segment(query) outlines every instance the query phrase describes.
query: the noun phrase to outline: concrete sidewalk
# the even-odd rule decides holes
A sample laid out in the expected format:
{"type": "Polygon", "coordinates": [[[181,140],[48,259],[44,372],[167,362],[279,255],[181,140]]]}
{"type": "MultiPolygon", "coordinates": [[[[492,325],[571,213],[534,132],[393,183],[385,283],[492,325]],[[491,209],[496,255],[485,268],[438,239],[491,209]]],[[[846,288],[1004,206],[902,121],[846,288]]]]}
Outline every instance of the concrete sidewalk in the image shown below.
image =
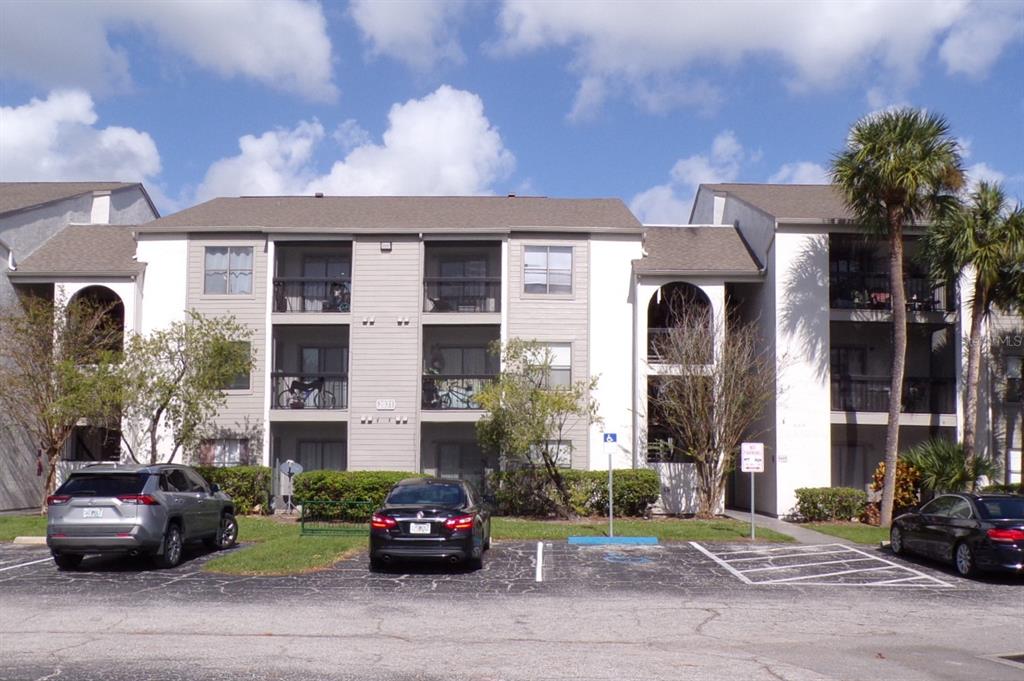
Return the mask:
{"type": "MultiPolygon", "coordinates": [[[[856,542],[818,532],[796,523],[791,523],[765,515],[755,514],[754,520],[755,528],[766,528],[792,537],[798,542],[804,544],[833,544],[837,543],[846,545],[857,546],[856,542]]],[[[750,513],[731,509],[727,509],[724,514],[729,517],[750,524],[750,513]]]]}

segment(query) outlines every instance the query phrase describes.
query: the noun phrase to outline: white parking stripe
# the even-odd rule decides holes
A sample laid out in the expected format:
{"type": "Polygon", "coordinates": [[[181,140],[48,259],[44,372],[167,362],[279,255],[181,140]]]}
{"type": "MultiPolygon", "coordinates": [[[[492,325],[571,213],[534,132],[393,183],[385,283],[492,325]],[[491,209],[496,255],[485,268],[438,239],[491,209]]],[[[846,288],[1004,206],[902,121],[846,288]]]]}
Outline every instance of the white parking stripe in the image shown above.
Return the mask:
{"type": "Polygon", "coordinates": [[[847,570],[829,573],[808,575],[785,578],[774,580],[769,580],[761,583],[771,584],[798,581],[809,579],[814,579],[824,577],[832,577],[841,575],[865,572],[893,570],[893,567],[887,566],[882,567],[864,568],[847,570]]]}
{"type": "Polygon", "coordinates": [[[543,582],[543,543],[539,541],[537,543],[536,563],[535,582],[543,582]]]}
{"type": "Polygon", "coordinates": [[[857,558],[853,559],[844,559],[832,561],[828,561],[806,564],[783,565],[748,569],[742,571],[746,573],[777,570],[794,569],[808,567],[814,567],[833,564],[844,564],[861,561],[870,560],[876,560],[873,558],[857,558]]]}
{"type": "Polygon", "coordinates": [[[50,561],[53,559],[48,557],[43,559],[28,562],[0,568],[0,571],[4,571],[36,564],[50,561]]]}
{"type": "Polygon", "coordinates": [[[690,545],[709,557],[744,582],[748,584],[753,584],[753,582],[739,571],[734,568],[726,562],[722,560],[712,553],[703,548],[701,545],[691,540],[690,545]]]}
{"type": "Polygon", "coordinates": [[[842,552],[834,550],[828,551],[804,552],[799,553],[778,555],[770,554],[764,554],[752,557],[732,559],[730,562],[734,563],[743,561],[762,560],[766,557],[770,557],[771,559],[798,558],[815,555],[836,555],[842,552]]]}
{"type": "MultiPolygon", "coordinates": [[[[944,586],[952,587],[953,585],[914,569],[883,558],[875,557],[875,559],[918,575],[926,579],[933,581],[938,584],[944,586]]],[[[849,547],[851,550],[866,556],[872,557],[870,555],[863,551],[854,547],[849,547]]]]}

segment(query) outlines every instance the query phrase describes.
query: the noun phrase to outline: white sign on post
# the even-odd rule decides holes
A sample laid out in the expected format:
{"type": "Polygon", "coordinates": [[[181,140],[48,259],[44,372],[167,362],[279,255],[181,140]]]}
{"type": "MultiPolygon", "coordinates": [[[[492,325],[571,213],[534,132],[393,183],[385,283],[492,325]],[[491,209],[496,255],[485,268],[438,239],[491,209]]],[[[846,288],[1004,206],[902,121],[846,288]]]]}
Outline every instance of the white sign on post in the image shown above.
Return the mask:
{"type": "Polygon", "coordinates": [[[754,521],[755,505],[755,489],[754,474],[764,472],[764,447],[763,443],[757,442],[745,442],[741,444],[741,471],[750,473],[750,484],[751,494],[750,503],[751,539],[755,539],[755,525],[754,521]]]}
{"type": "Polygon", "coordinates": [[[741,444],[741,472],[746,472],[757,473],[764,472],[764,443],[746,442],[741,444]]]}

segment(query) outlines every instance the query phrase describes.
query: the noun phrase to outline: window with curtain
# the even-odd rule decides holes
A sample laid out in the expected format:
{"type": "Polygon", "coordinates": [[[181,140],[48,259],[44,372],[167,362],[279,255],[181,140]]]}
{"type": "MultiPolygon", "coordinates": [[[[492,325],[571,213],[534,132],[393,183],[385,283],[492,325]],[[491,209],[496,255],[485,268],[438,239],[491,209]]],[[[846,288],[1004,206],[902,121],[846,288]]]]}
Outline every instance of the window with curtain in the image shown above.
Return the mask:
{"type": "Polygon", "coordinates": [[[347,470],[347,458],[344,441],[299,441],[296,462],[303,466],[304,471],[321,470],[347,470]]]}
{"type": "Polygon", "coordinates": [[[572,294],[572,247],[550,246],[525,246],[524,251],[524,292],[540,294],[572,294]]]}
{"type": "Polygon", "coordinates": [[[205,247],[204,266],[204,293],[213,295],[222,294],[232,295],[252,294],[253,264],[253,247],[205,247]]]}
{"type": "MultiPolygon", "coordinates": [[[[224,388],[227,390],[250,390],[250,371],[246,371],[235,376],[224,388]]],[[[235,343],[243,348],[244,352],[248,355],[251,355],[251,343],[247,341],[236,341],[235,343]]]]}
{"type": "MultiPolygon", "coordinates": [[[[547,358],[551,359],[544,382],[544,388],[566,388],[570,386],[572,381],[571,368],[571,343],[542,343],[542,348],[547,351],[547,358]]],[[[541,364],[545,358],[542,356],[537,358],[537,365],[541,364]]]]}
{"type": "Polygon", "coordinates": [[[249,462],[249,439],[224,438],[217,439],[204,440],[200,446],[200,461],[201,465],[224,467],[242,465],[249,462]]]}
{"type": "Polygon", "coordinates": [[[533,445],[530,449],[530,457],[535,462],[540,462],[542,459],[542,447],[553,457],[556,465],[561,468],[571,468],[572,445],[571,441],[565,440],[545,440],[542,446],[533,445]]]}

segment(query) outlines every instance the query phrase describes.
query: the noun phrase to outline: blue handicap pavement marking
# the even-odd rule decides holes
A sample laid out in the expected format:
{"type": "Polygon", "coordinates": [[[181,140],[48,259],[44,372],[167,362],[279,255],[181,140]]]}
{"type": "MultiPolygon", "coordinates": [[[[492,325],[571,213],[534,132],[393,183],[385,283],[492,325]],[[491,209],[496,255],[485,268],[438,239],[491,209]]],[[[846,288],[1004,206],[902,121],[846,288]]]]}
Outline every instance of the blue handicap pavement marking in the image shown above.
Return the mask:
{"type": "Polygon", "coordinates": [[[657,537],[629,537],[625,536],[619,537],[593,536],[570,536],[568,539],[568,544],[573,545],[595,545],[618,544],[645,545],[655,545],[659,543],[657,537]]]}
{"type": "Polygon", "coordinates": [[[652,562],[648,557],[631,555],[618,552],[606,552],[604,555],[604,560],[611,563],[633,565],[637,565],[646,564],[652,562]]]}

